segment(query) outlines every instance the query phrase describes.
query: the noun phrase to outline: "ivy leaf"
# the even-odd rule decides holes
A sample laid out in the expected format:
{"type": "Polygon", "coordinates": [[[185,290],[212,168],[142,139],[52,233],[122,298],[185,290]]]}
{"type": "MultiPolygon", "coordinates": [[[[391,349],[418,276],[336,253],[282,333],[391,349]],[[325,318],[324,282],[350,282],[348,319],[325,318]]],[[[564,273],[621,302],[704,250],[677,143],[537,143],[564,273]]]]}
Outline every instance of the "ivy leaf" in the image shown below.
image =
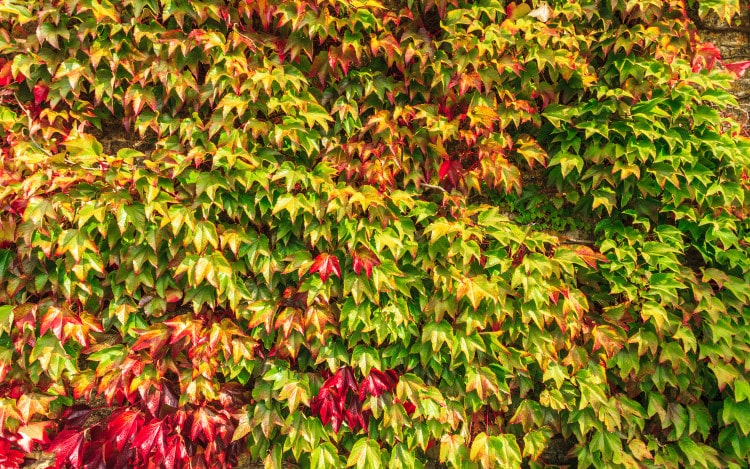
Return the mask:
{"type": "Polygon", "coordinates": [[[298,381],[291,381],[282,388],[279,394],[279,400],[286,400],[290,413],[294,413],[300,403],[308,406],[310,402],[309,397],[309,393],[306,387],[298,381]]]}
{"type": "Polygon", "coordinates": [[[49,87],[42,83],[37,83],[33,89],[34,103],[38,106],[45,102],[49,93],[49,87]]]}
{"type": "Polygon", "coordinates": [[[654,459],[653,454],[649,451],[647,446],[642,440],[638,439],[632,439],[628,444],[629,449],[633,455],[637,460],[642,461],[645,459],[654,459]]]}
{"type": "MultiPolygon", "coordinates": [[[[496,375],[487,367],[482,367],[477,369],[472,368],[468,371],[466,386],[466,392],[475,391],[481,400],[484,401],[487,396],[499,394],[499,386],[496,375]]],[[[512,421],[510,423],[516,423],[518,422],[512,421]]]]}
{"type": "Polygon", "coordinates": [[[69,463],[75,468],[80,468],[83,461],[83,445],[85,433],[82,429],[65,429],[58,433],[55,437],[45,451],[56,454],[56,460],[55,467],[58,469],[69,463]]]}
{"type": "Polygon", "coordinates": [[[461,281],[456,291],[456,295],[457,299],[467,298],[476,312],[483,299],[488,298],[494,299],[497,295],[497,289],[489,281],[485,275],[479,275],[475,277],[464,277],[461,281]]]}
{"type": "Polygon", "coordinates": [[[507,434],[495,436],[489,436],[485,433],[481,432],[475,438],[470,451],[470,457],[472,461],[479,462],[485,467],[520,468],[522,459],[520,449],[514,436],[507,434]]]}
{"type": "Polygon", "coordinates": [[[170,330],[162,324],[159,324],[144,332],[140,333],[138,338],[132,347],[132,351],[136,351],[148,348],[151,356],[154,355],[166,345],[171,335],[170,330]]]}
{"type": "Polygon", "coordinates": [[[335,275],[337,277],[341,278],[341,272],[338,258],[336,256],[325,253],[320,253],[315,259],[309,271],[310,274],[318,272],[323,283],[325,283],[331,274],[335,275]]]}
{"type": "Polygon", "coordinates": [[[591,247],[579,245],[573,250],[586,264],[592,268],[597,269],[597,262],[607,263],[609,261],[605,256],[598,252],[594,251],[591,247]]]}
{"type": "Polygon", "coordinates": [[[740,62],[724,63],[724,67],[739,77],[742,77],[748,68],[750,68],[750,61],[738,61],[740,62]]]}
{"type": "Polygon", "coordinates": [[[563,179],[570,174],[573,169],[577,170],[579,174],[583,172],[584,160],[578,155],[563,151],[558,153],[550,160],[549,165],[551,167],[558,165],[561,167],[562,175],[563,179]]]}
{"type": "Polygon", "coordinates": [[[21,437],[18,442],[18,445],[28,453],[32,451],[36,442],[45,445],[50,442],[46,431],[54,423],[50,421],[43,421],[41,422],[33,422],[23,426],[18,429],[18,434],[21,437]]]}
{"type": "Polygon", "coordinates": [[[460,161],[449,159],[442,163],[439,169],[439,180],[442,182],[447,180],[449,184],[449,188],[457,187],[464,169],[460,161]]]}
{"type": "Polygon", "coordinates": [[[344,419],[348,426],[354,431],[358,428],[368,428],[368,424],[367,419],[364,414],[360,403],[357,399],[352,399],[344,410],[344,419]]]}
{"type": "Polygon", "coordinates": [[[393,446],[388,467],[390,469],[424,469],[424,464],[415,456],[415,452],[409,449],[407,445],[403,443],[400,443],[393,446]]]}
{"type": "Polygon", "coordinates": [[[367,376],[360,384],[358,393],[359,401],[361,402],[365,399],[367,395],[378,397],[384,392],[390,392],[394,390],[398,380],[398,376],[394,370],[390,370],[385,372],[372,368],[367,376]]]}
{"type": "Polygon", "coordinates": [[[203,337],[203,325],[202,321],[193,319],[188,315],[182,315],[166,321],[163,323],[172,330],[171,335],[170,344],[173,344],[186,337],[190,338],[190,343],[194,346],[198,345],[199,339],[203,337]]]}
{"type": "MultiPolygon", "coordinates": [[[[0,281],[2,281],[5,276],[7,270],[9,270],[12,263],[14,257],[13,253],[9,250],[4,249],[0,249],[0,281]]],[[[9,307],[8,305],[3,307],[9,307]]]]}
{"type": "Polygon", "coordinates": [[[50,334],[46,334],[37,340],[29,356],[29,361],[33,362],[38,360],[43,370],[48,371],[53,361],[58,359],[61,357],[68,357],[57,338],[50,334]]]}
{"type": "Polygon", "coordinates": [[[366,437],[363,437],[356,442],[353,446],[345,467],[355,467],[358,469],[380,469],[382,466],[382,462],[380,448],[377,441],[366,437]]]}
{"type": "Polygon", "coordinates": [[[190,432],[190,439],[195,442],[202,433],[208,443],[216,440],[216,428],[219,421],[216,414],[205,406],[202,406],[193,413],[193,421],[190,432]]]}
{"type": "Polygon", "coordinates": [[[547,23],[554,14],[552,9],[546,2],[542,2],[537,8],[529,12],[528,16],[535,18],[539,21],[543,23],[547,23]]]}
{"type": "Polygon", "coordinates": [[[344,392],[348,389],[356,393],[358,388],[352,369],[348,366],[340,367],[331,379],[326,381],[330,386],[334,386],[339,392],[344,392]]]}
{"type": "Polygon", "coordinates": [[[45,416],[48,414],[51,401],[53,401],[55,397],[34,393],[22,394],[18,399],[17,406],[21,416],[21,421],[24,423],[28,423],[34,415],[45,416]]]}
{"type": "Polygon", "coordinates": [[[232,441],[233,442],[237,441],[243,438],[247,435],[252,431],[252,427],[250,425],[250,416],[248,412],[242,412],[239,416],[237,425],[233,434],[232,441]]]}
{"type": "Polygon", "coordinates": [[[156,450],[158,454],[163,455],[165,447],[164,438],[164,420],[153,420],[150,424],[142,428],[134,438],[132,445],[138,452],[144,460],[148,460],[148,457],[152,450],[156,450]]]}
{"type": "Polygon", "coordinates": [[[353,253],[353,269],[357,275],[360,275],[362,270],[364,269],[367,279],[371,277],[373,267],[381,264],[379,259],[370,249],[361,248],[353,253]]]}
{"type": "MultiPolygon", "coordinates": [[[[20,468],[24,463],[24,456],[23,452],[11,448],[11,442],[3,437],[0,437],[0,465],[5,468],[6,467],[11,469],[20,468]]],[[[0,85],[2,85],[2,76],[0,73],[0,85]]]]}
{"type": "Polygon", "coordinates": [[[344,400],[334,388],[328,387],[323,387],[312,401],[311,406],[312,413],[320,417],[321,421],[325,426],[330,422],[334,431],[337,434],[343,421],[343,410],[344,400]]]}
{"type": "Polygon", "coordinates": [[[115,445],[120,452],[139,431],[145,420],[140,411],[125,410],[115,413],[110,419],[107,427],[110,437],[114,435],[115,445]]]}
{"type": "Polygon", "coordinates": [[[551,429],[546,427],[532,431],[524,435],[523,441],[524,443],[523,456],[528,456],[534,461],[538,459],[542,454],[546,448],[549,441],[553,434],[551,429]]]}
{"type": "Polygon", "coordinates": [[[489,446],[489,437],[484,431],[475,436],[470,449],[470,459],[475,462],[479,462],[484,467],[494,467],[494,459],[491,454],[489,446]]]}
{"type": "Polygon", "coordinates": [[[0,334],[4,333],[10,333],[13,324],[14,316],[14,306],[10,305],[2,305],[0,308],[0,334]]]}
{"type": "Polygon", "coordinates": [[[63,335],[63,328],[64,324],[72,320],[71,315],[68,309],[64,307],[63,308],[59,308],[53,305],[46,311],[42,317],[40,328],[40,335],[44,335],[48,330],[52,332],[54,336],[64,344],[63,335]]]}
{"type": "Polygon", "coordinates": [[[311,455],[311,467],[321,468],[328,467],[340,467],[340,463],[338,457],[336,448],[330,442],[326,442],[316,446],[311,455]]]}
{"type": "Polygon", "coordinates": [[[463,436],[459,434],[452,434],[444,433],[441,439],[439,457],[439,461],[442,463],[451,462],[454,466],[458,466],[458,463],[461,459],[461,453],[466,451],[465,446],[465,440],[463,436]]]}
{"type": "Polygon", "coordinates": [[[183,438],[179,435],[172,435],[165,440],[164,459],[162,463],[165,469],[172,469],[184,467],[184,463],[187,457],[187,449],[183,438]]]}

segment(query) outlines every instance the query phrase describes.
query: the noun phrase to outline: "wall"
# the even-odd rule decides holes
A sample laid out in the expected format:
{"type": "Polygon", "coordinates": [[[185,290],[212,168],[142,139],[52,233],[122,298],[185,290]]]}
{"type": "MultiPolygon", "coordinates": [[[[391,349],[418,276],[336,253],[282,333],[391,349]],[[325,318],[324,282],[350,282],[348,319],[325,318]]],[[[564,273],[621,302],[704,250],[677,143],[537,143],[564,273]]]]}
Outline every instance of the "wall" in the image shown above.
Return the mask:
{"type": "MultiPolygon", "coordinates": [[[[692,15],[701,32],[701,39],[706,42],[710,42],[717,46],[722,54],[722,60],[729,63],[750,60],[750,0],[741,0],[741,15],[729,24],[723,22],[717,17],[709,17],[701,21],[696,15],[692,15]]],[[[736,116],[742,121],[749,121],[750,111],[750,69],[735,83],[734,92],[740,103],[741,109],[736,116]]]]}

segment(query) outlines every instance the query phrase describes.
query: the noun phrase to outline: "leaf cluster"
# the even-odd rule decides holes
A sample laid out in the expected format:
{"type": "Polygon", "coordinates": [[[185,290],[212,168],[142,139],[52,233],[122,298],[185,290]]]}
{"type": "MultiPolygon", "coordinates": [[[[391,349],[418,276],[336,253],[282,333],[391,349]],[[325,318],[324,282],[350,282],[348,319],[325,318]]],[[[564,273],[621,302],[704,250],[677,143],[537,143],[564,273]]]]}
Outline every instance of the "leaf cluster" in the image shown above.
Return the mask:
{"type": "Polygon", "coordinates": [[[450,467],[545,467],[552,440],[565,439],[579,467],[745,467],[750,453],[750,273],[748,208],[750,143],[725,111],[736,104],[715,52],[702,42],[685,9],[730,19],[740,7],[736,0],[600,0],[515,2],[446,0],[66,0],[5,1],[0,7],[0,401],[0,466],[17,467],[38,449],[54,455],[56,467],[231,467],[248,458],[271,467],[421,467],[433,460],[450,467]],[[550,229],[591,231],[591,245],[576,243],[550,229]]]}

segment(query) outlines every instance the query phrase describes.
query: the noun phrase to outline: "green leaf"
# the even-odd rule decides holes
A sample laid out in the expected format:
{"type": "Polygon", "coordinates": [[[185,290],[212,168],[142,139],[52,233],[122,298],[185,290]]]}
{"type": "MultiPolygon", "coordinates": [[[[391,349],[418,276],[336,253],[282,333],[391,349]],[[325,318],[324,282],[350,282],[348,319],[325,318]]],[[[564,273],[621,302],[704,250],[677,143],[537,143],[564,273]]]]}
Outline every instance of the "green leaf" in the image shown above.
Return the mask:
{"type": "Polygon", "coordinates": [[[453,341],[453,329],[447,321],[444,320],[438,323],[434,322],[427,323],[424,327],[422,335],[422,343],[431,342],[433,353],[437,353],[443,345],[447,343],[448,347],[452,347],[453,341]]]}
{"type": "Polygon", "coordinates": [[[493,396],[499,394],[499,386],[496,375],[488,367],[483,367],[476,369],[470,367],[467,372],[466,387],[466,392],[475,391],[481,400],[483,401],[489,396],[493,396]]]}
{"type": "Polygon", "coordinates": [[[285,384],[279,394],[279,400],[286,400],[290,413],[294,413],[300,403],[309,406],[309,391],[305,385],[298,381],[292,381],[285,384]]]}
{"type": "Polygon", "coordinates": [[[584,160],[578,155],[566,152],[559,152],[553,156],[549,163],[549,167],[560,166],[563,179],[571,173],[573,169],[577,169],[578,174],[582,174],[584,165],[584,160]]]}
{"type": "Polygon", "coordinates": [[[346,467],[355,467],[358,469],[380,469],[382,466],[381,451],[377,441],[366,437],[362,437],[353,446],[347,461],[346,467]]]}
{"type": "Polygon", "coordinates": [[[0,249],[0,282],[4,279],[5,275],[9,270],[14,257],[14,255],[12,251],[4,249],[0,249]]]}
{"type": "Polygon", "coordinates": [[[734,402],[730,399],[724,399],[724,406],[722,414],[723,421],[727,424],[736,423],[744,436],[750,435],[750,401],[744,401],[737,403],[734,402]]]}
{"type": "Polygon", "coordinates": [[[644,321],[653,320],[657,331],[661,331],[664,326],[664,324],[668,322],[668,316],[666,310],[659,304],[653,301],[646,301],[641,308],[641,316],[644,321]]]}
{"type": "Polygon", "coordinates": [[[11,305],[2,305],[0,308],[0,334],[4,332],[10,334],[13,323],[14,315],[14,307],[11,305]]]}
{"type": "Polygon", "coordinates": [[[198,253],[203,251],[209,243],[214,249],[218,249],[219,241],[216,227],[212,222],[206,221],[201,221],[195,224],[195,230],[193,239],[193,243],[198,253]]]}
{"type": "Polygon", "coordinates": [[[476,312],[483,299],[487,298],[495,300],[499,293],[496,286],[489,282],[486,276],[482,275],[474,277],[466,277],[462,279],[456,290],[457,299],[467,298],[476,312]]]}
{"type": "Polygon", "coordinates": [[[465,440],[463,436],[459,434],[446,434],[441,437],[439,459],[441,463],[449,462],[455,466],[459,466],[461,461],[467,456],[465,445],[465,440]]]}
{"type": "MultiPolygon", "coordinates": [[[[736,402],[750,401],[750,383],[745,380],[741,379],[739,380],[735,380],[734,384],[735,398],[736,402]]],[[[0,326],[2,323],[2,314],[0,314],[0,326]]]]}
{"type": "Polygon", "coordinates": [[[553,435],[552,430],[546,427],[532,431],[524,435],[523,440],[524,445],[523,454],[524,457],[528,456],[534,461],[539,458],[545,450],[550,439],[553,435]]]}
{"type": "Polygon", "coordinates": [[[470,460],[481,463],[482,467],[491,468],[520,468],[522,461],[521,451],[514,436],[506,434],[495,436],[489,436],[485,433],[481,432],[475,438],[472,444],[470,452],[470,460]]]}
{"type": "Polygon", "coordinates": [[[388,469],[422,469],[424,466],[415,456],[414,452],[410,450],[405,444],[399,443],[394,446],[391,454],[388,469]]]}
{"type": "Polygon", "coordinates": [[[48,371],[55,360],[61,357],[68,358],[68,356],[57,338],[50,332],[39,338],[37,340],[29,356],[29,362],[32,363],[38,361],[44,371],[48,371]]]}
{"type": "Polygon", "coordinates": [[[307,199],[301,194],[282,194],[277,200],[271,213],[275,215],[282,211],[286,211],[289,215],[292,221],[294,221],[299,213],[312,213],[312,207],[307,199]]]}
{"type": "Polygon", "coordinates": [[[337,451],[335,446],[329,442],[326,442],[316,446],[311,455],[311,467],[324,468],[338,468],[342,467],[341,461],[339,459],[337,451]]]}

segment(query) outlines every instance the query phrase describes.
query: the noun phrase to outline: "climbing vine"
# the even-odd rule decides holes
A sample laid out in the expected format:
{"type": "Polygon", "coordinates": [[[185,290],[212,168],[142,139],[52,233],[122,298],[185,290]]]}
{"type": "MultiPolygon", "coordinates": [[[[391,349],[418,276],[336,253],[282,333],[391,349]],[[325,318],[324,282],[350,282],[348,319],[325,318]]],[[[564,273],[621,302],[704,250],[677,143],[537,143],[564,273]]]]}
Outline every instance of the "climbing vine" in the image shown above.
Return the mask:
{"type": "Polygon", "coordinates": [[[515,3],[491,0],[4,0],[0,13],[0,466],[14,468],[36,459],[55,467],[231,467],[248,460],[275,467],[417,468],[430,461],[450,467],[545,467],[552,442],[562,442],[579,467],[745,467],[750,453],[750,275],[748,206],[750,147],[741,127],[724,112],[737,104],[728,89],[745,64],[724,64],[716,48],[703,42],[688,12],[731,20],[740,6],[734,0],[588,0],[515,3]]]}

